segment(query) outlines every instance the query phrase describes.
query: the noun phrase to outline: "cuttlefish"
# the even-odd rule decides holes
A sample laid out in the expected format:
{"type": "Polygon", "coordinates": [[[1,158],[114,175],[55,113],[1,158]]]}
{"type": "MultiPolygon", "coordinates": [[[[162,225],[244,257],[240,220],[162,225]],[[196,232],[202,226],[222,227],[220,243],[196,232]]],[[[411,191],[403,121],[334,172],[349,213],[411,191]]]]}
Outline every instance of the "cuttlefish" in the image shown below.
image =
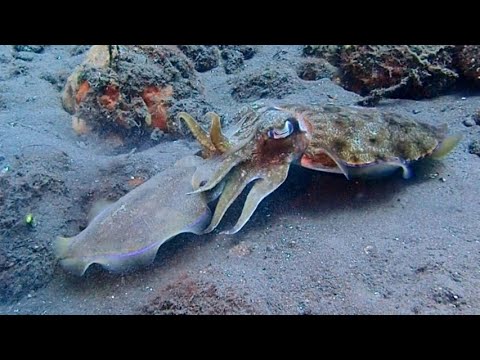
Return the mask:
{"type": "Polygon", "coordinates": [[[241,214],[235,226],[224,233],[233,234],[239,231],[250,218],[261,201],[285,181],[291,164],[296,164],[312,170],[342,174],[348,179],[361,177],[370,178],[387,176],[401,169],[404,178],[412,177],[411,164],[427,157],[438,159],[449,153],[461,139],[460,135],[447,136],[447,127],[443,125],[439,127],[420,122],[403,115],[371,108],[332,105],[320,106],[287,105],[283,106],[250,107],[243,110],[235,127],[225,137],[219,129],[219,116],[213,112],[208,114],[212,121],[212,130],[209,134],[199,126],[196,120],[187,113],[179,113],[179,118],[183,119],[208,156],[210,169],[202,174],[210,174],[192,194],[209,191],[222,183],[222,191],[211,221],[204,233],[211,232],[217,227],[227,210],[249,183],[254,183],[246,198],[241,214]]]}
{"type": "Polygon", "coordinates": [[[202,234],[211,219],[211,212],[207,203],[217,196],[214,192],[188,194],[198,187],[198,178],[194,176],[198,166],[205,160],[196,156],[190,156],[180,160],[171,168],[166,169],[131,191],[114,203],[107,206],[96,215],[84,230],[74,237],[58,237],[54,243],[55,253],[63,268],[76,275],[82,275],[90,265],[96,263],[111,271],[117,272],[152,263],[160,246],[168,240],[181,233],[202,234]]]}

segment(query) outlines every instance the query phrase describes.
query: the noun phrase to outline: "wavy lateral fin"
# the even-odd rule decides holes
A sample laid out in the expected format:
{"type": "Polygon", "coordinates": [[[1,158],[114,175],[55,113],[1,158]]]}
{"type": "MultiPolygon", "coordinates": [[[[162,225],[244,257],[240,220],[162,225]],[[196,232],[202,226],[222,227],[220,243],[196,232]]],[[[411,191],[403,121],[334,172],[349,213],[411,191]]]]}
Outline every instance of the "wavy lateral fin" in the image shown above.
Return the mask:
{"type": "Polygon", "coordinates": [[[88,224],[92,222],[94,218],[98,216],[101,213],[106,210],[112,205],[116,202],[115,201],[103,199],[101,199],[94,202],[88,214],[87,219],[88,224]]]}
{"type": "Polygon", "coordinates": [[[71,241],[72,243],[72,238],[58,236],[53,242],[54,254],[55,252],[56,257],[61,259],[67,257],[69,253],[70,247],[71,241]]]}

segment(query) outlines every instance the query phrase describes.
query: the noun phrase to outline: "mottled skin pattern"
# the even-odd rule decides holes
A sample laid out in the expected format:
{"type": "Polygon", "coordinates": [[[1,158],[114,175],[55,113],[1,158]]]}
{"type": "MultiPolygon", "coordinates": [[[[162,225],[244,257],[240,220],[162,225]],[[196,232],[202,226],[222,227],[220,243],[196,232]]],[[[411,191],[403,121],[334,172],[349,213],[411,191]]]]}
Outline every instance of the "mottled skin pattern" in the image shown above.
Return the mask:
{"type": "Polygon", "coordinates": [[[386,176],[402,168],[404,178],[410,177],[411,173],[408,165],[427,156],[444,156],[460,141],[460,136],[446,136],[446,127],[434,127],[401,115],[376,109],[358,107],[285,105],[280,107],[245,108],[241,111],[236,125],[227,136],[222,135],[218,115],[209,113],[213,119],[210,135],[199,129],[197,122],[185,112],[178,116],[185,121],[208,154],[216,153],[210,161],[211,168],[202,174],[212,174],[203,180],[195,193],[208,191],[222,183],[223,189],[211,223],[204,232],[209,232],[216,228],[228,208],[250,182],[256,181],[247,197],[242,214],[234,228],[227,232],[231,234],[240,230],[248,220],[262,200],[285,181],[291,163],[296,163],[314,170],[344,174],[347,178],[386,176]],[[222,149],[215,145],[221,137],[222,149]]]}
{"type": "Polygon", "coordinates": [[[417,122],[411,118],[398,114],[370,108],[330,106],[319,106],[309,107],[292,105],[283,107],[295,113],[301,113],[312,126],[312,139],[304,154],[308,158],[314,159],[321,154],[321,149],[326,149],[347,163],[353,165],[364,165],[378,161],[399,158],[410,161],[415,161],[432,153],[438,145],[440,140],[445,136],[445,129],[417,122]]]}

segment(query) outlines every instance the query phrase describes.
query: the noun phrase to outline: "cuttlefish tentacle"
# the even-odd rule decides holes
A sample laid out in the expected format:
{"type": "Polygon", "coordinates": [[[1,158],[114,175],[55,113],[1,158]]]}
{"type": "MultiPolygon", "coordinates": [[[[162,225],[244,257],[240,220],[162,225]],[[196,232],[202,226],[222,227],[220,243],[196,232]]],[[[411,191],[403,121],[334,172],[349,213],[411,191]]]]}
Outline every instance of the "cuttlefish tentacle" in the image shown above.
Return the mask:
{"type": "Polygon", "coordinates": [[[251,217],[262,200],[278,188],[282,184],[283,184],[287,177],[290,165],[288,162],[287,164],[278,165],[269,171],[266,176],[255,182],[247,197],[241,214],[235,226],[229,230],[222,233],[226,234],[234,234],[241,230],[251,217]]]}

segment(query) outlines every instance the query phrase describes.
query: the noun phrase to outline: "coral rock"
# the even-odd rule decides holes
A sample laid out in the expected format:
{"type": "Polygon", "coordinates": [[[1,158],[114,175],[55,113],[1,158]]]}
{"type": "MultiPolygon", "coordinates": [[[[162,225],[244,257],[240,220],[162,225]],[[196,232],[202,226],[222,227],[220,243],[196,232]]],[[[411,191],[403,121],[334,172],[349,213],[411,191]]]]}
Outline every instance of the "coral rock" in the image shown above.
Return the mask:
{"type": "Polygon", "coordinates": [[[480,85],[480,46],[469,45],[465,46],[460,46],[457,56],[457,63],[460,70],[465,79],[472,81],[475,85],[480,85]]]}
{"type": "MultiPolygon", "coordinates": [[[[123,134],[132,134],[128,130],[139,129],[138,134],[150,134],[155,128],[167,132],[174,131],[179,127],[174,124],[175,114],[169,112],[170,107],[175,100],[194,99],[202,100],[202,91],[191,61],[176,46],[144,45],[135,46],[95,45],[86,53],[84,62],[68,77],[62,96],[63,105],[66,110],[94,130],[107,132],[112,131],[123,134]]],[[[78,131],[78,121],[74,121],[74,130],[83,134],[83,130],[78,131]]]]}

